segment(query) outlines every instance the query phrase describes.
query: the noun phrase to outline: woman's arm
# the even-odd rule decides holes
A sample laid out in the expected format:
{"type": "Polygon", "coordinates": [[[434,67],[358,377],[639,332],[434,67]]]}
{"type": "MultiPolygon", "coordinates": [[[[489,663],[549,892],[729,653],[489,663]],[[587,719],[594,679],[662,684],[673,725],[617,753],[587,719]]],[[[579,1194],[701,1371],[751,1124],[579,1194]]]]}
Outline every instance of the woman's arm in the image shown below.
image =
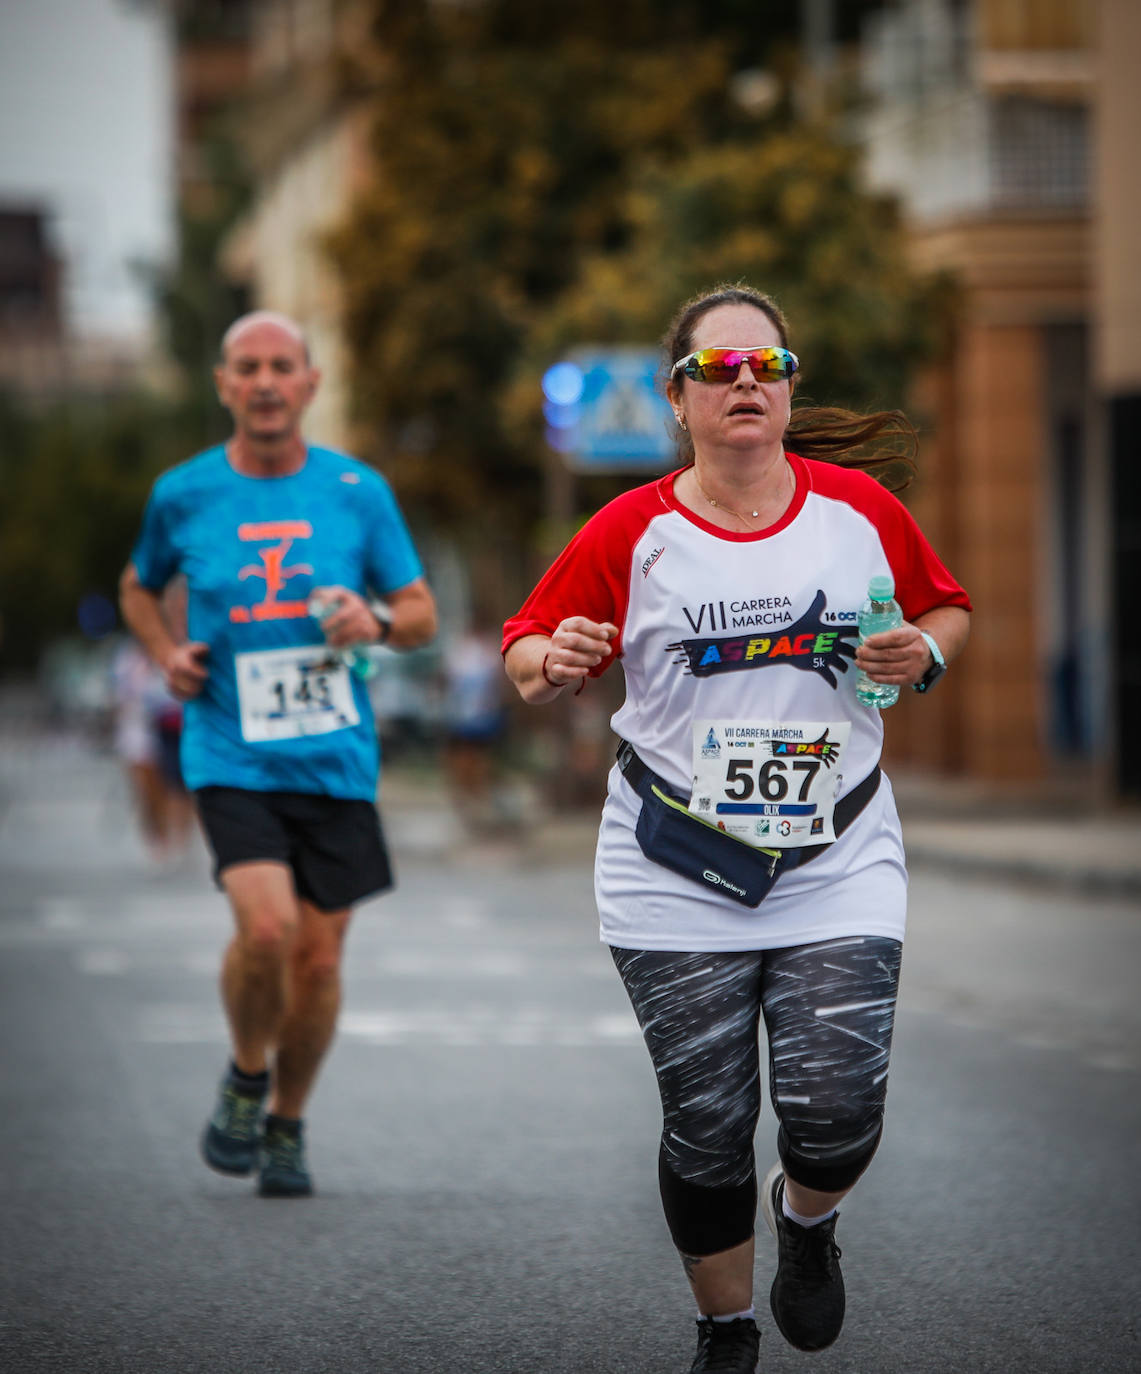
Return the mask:
{"type": "Polygon", "coordinates": [[[612,623],[596,623],[584,617],[564,618],[552,636],[527,635],[513,642],[505,653],[505,669],[523,700],[531,704],[541,704],[554,700],[565,686],[581,682],[598,663],[611,653],[610,642],[619,632],[612,623]]]}

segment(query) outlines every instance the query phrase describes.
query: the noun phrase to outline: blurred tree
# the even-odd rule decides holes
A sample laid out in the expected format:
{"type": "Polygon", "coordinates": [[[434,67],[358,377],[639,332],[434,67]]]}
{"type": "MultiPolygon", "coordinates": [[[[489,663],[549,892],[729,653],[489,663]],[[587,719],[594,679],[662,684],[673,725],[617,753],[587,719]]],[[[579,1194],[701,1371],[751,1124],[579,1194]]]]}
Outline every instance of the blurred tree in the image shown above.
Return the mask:
{"type": "Polygon", "coordinates": [[[419,0],[380,0],[376,27],[385,61],[374,132],[376,176],[332,246],[343,276],[360,417],[376,432],[385,463],[405,499],[452,523],[476,506],[503,519],[535,511],[541,471],[533,453],[512,443],[503,430],[496,404],[538,319],[577,281],[588,254],[622,251],[630,238],[626,194],[633,169],[649,159],[668,161],[728,135],[745,121],[727,93],[731,69],[727,44],[715,38],[697,42],[697,20],[683,19],[671,35],[655,7],[642,0],[620,6],[584,2],[565,11],[504,0],[458,6],[419,0]]]}
{"type": "Polygon", "coordinates": [[[586,255],[577,282],[535,323],[521,352],[515,378],[501,396],[501,420],[518,443],[536,445],[543,431],[535,400],[542,371],[556,358],[580,342],[644,343],[659,337],[682,301],[721,282],[745,281],[775,297],[789,318],[791,341],[802,362],[797,401],[871,409],[901,406],[914,368],[938,346],[940,323],[950,305],[945,282],[916,279],[902,264],[903,244],[895,204],[860,189],[857,154],[823,129],[793,124],[768,130],[764,136],[706,148],[666,166],[649,166],[635,181],[625,202],[630,241],[621,251],[586,255]]]}
{"type": "Polygon", "coordinates": [[[167,400],[126,397],[60,403],[50,412],[27,413],[8,398],[0,397],[0,485],[5,495],[0,507],[0,607],[4,628],[1,662],[8,671],[32,668],[44,646],[58,635],[75,632],[77,607],[83,593],[95,591],[114,599],[118,578],[137,533],[142,507],[156,472],[187,455],[177,412],[167,400]]]}
{"type": "Polygon", "coordinates": [[[234,139],[227,132],[224,114],[199,141],[195,151],[205,170],[201,181],[210,191],[184,200],[179,210],[179,254],[171,271],[155,282],[156,298],[170,356],[179,368],[181,422],[188,454],[222,438],[229,432],[226,414],[218,403],[213,384],[213,367],[217,360],[220,340],[229,324],[249,307],[247,290],[230,283],[219,271],[219,256],[223,240],[249,202],[250,180],[234,139]]]}
{"type": "Polygon", "coordinates": [[[656,341],[680,299],[719,280],[744,278],[778,296],[791,318],[814,399],[860,405],[899,404],[909,370],[927,346],[928,298],[906,272],[892,207],[859,190],[855,154],[827,130],[799,125],[794,106],[795,64],[787,43],[795,35],[796,12],[775,11],[758,34],[755,7],[730,1],[711,10],[672,0],[586,0],[572,7],[540,7],[522,0],[477,0],[460,6],[423,0],[376,0],[376,35],[383,62],[373,138],[376,175],[330,246],[343,276],[358,409],[403,497],[453,526],[480,510],[480,529],[495,528],[508,540],[528,533],[541,512],[544,459],[538,378],[567,347],[588,342],[656,341]],[[744,98],[740,76],[767,64],[778,76],[774,95],[757,107],[744,98]]]}

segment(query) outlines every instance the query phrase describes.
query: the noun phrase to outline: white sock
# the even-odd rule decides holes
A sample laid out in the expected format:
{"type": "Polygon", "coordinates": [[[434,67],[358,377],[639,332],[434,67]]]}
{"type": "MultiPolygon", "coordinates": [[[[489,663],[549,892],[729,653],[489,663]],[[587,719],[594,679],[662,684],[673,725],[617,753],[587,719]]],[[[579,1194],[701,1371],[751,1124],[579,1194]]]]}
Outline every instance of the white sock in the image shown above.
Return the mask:
{"type": "Polygon", "coordinates": [[[710,1319],[716,1323],[727,1323],[739,1319],[755,1319],[755,1307],[750,1307],[749,1309],[735,1313],[728,1314],[712,1315],[710,1319]]]}
{"type": "Polygon", "coordinates": [[[805,1217],[792,1210],[788,1204],[787,1197],[782,1190],[782,1211],[784,1216],[803,1228],[811,1228],[835,1216],[838,1209],[834,1208],[822,1215],[813,1217],[805,1217]]]}

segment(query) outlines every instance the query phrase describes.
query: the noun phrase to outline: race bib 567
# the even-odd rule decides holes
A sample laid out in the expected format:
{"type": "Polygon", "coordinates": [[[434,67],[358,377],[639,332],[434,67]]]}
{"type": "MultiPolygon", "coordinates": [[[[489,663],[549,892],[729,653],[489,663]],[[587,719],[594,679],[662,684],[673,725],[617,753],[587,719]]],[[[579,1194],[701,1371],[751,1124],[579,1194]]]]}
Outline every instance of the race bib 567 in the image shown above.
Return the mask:
{"type": "Polygon", "coordinates": [[[851,727],[848,721],[833,722],[704,720],[695,722],[693,740],[693,787],[689,811],[741,840],[761,848],[788,848],[834,841],[833,811],[851,727]]]}

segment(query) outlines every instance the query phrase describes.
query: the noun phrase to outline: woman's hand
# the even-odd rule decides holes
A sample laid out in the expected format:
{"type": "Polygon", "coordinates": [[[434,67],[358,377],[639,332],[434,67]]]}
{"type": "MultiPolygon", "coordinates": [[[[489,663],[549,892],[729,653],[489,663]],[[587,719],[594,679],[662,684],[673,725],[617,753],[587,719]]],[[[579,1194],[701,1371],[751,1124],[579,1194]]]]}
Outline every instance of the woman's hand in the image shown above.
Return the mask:
{"type": "Polygon", "coordinates": [[[969,634],[970,613],[960,606],[948,605],[933,608],[919,616],[915,624],[905,622],[900,628],[871,636],[856,651],[856,664],[875,682],[902,686],[918,683],[932,666],[934,658],[922,633],[930,634],[940,648],[946,663],[950,664],[964,648],[969,634]]]}
{"type": "Polygon", "coordinates": [[[506,652],[505,669],[523,699],[531,704],[541,704],[553,700],[566,686],[582,682],[591,670],[612,652],[611,642],[618,634],[618,628],[609,622],[597,623],[585,617],[575,616],[562,620],[551,636],[529,635],[515,641],[506,652]]]}
{"type": "Polygon", "coordinates": [[[857,667],[865,672],[874,682],[902,686],[919,682],[934,662],[930,648],[916,625],[906,623],[897,629],[874,634],[857,647],[855,659],[857,667]]]}
{"type": "Polygon", "coordinates": [[[582,681],[596,665],[611,653],[610,642],[618,633],[617,627],[609,623],[600,624],[583,617],[571,617],[561,621],[550,640],[542,669],[545,679],[553,686],[561,687],[582,681]]]}

